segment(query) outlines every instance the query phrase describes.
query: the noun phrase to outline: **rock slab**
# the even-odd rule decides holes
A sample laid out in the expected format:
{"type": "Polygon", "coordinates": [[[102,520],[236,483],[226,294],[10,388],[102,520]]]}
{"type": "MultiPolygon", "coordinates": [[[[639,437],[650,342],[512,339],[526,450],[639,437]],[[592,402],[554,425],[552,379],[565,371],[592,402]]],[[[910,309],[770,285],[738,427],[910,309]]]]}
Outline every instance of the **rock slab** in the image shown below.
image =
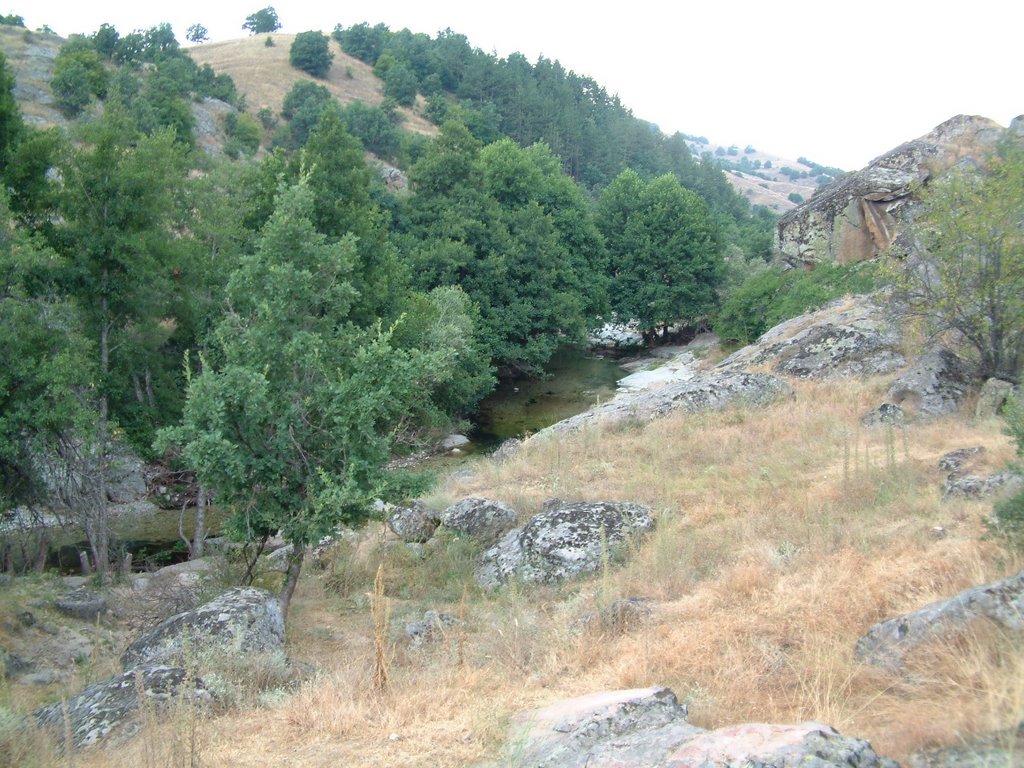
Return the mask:
{"type": "Polygon", "coordinates": [[[976,620],[987,619],[1009,631],[1024,635],[1024,571],[993,583],[968,589],[949,599],[932,603],[914,612],[878,623],[856,642],[856,657],[866,663],[885,668],[896,669],[901,668],[907,655],[925,643],[960,633],[976,620]]]}
{"type": "Polygon", "coordinates": [[[525,582],[556,583],[599,569],[603,561],[628,539],[652,531],[655,523],[649,507],[634,503],[601,501],[597,502],[549,503],[542,512],[530,519],[524,527],[511,530],[499,542],[484,553],[476,572],[477,581],[486,588],[494,588],[515,577],[525,582]]]}
{"type": "Polygon", "coordinates": [[[944,349],[936,349],[918,358],[910,369],[897,377],[888,391],[889,400],[916,415],[924,417],[933,417],[956,413],[973,386],[972,375],[966,364],[951,351],[944,349]]]}
{"type": "Polygon", "coordinates": [[[446,529],[460,535],[466,536],[484,546],[491,546],[506,532],[515,526],[518,515],[514,509],[500,501],[471,497],[459,501],[447,508],[441,515],[441,525],[446,529]]]}
{"type": "Polygon", "coordinates": [[[440,514],[429,508],[421,501],[417,500],[412,505],[395,507],[388,518],[388,524],[392,531],[403,541],[407,543],[424,543],[432,537],[440,522],[440,514]]]}
{"type": "Polygon", "coordinates": [[[284,652],[284,623],[278,599],[265,590],[248,587],[232,589],[198,608],[175,615],[163,621],[128,646],[121,657],[122,666],[127,669],[138,665],[161,663],[182,664],[186,635],[190,654],[199,656],[208,652],[230,655],[284,652]]]}

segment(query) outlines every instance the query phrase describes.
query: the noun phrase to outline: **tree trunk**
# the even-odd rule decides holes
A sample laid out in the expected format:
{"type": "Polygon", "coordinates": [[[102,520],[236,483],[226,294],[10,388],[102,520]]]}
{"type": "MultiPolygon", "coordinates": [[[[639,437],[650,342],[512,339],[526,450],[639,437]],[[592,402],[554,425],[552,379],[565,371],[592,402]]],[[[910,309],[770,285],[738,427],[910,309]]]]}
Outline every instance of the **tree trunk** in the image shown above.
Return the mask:
{"type": "Polygon", "coordinates": [[[205,526],[205,515],[207,503],[207,496],[205,488],[200,484],[197,495],[197,502],[195,527],[192,546],[190,548],[190,559],[202,558],[206,533],[205,526]]]}
{"type": "Polygon", "coordinates": [[[305,548],[305,544],[295,544],[288,561],[288,567],[285,580],[280,599],[281,608],[284,619],[286,622],[291,599],[298,581],[304,557],[305,548]]]}

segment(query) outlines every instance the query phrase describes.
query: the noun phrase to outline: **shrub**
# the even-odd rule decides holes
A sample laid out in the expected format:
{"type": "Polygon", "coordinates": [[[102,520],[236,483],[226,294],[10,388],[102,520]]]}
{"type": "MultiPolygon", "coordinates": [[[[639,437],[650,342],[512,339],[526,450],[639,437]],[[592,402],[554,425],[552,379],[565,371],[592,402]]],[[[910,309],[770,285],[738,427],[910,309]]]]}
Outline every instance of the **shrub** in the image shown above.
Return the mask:
{"type": "Polygon", "coordinates": [[[325,78],[330,70],[333,55],[329,49],[329,38],[320,31],[308,31],[297,34],[290,49],[289,60],[291,65],[317,78],[325,78]]]}
{"type": "MultiPolygon", "coordinates": [[[[1004,538],[1012,545],[1024,549],[1024,490],[1016,494],[996,504],[988,527],[991,533],[1004,538]]],[[[1009,399],[1003,411],[1006,422],[1005,432],[1015,441],[1018,458],[1024,458],[1024,399],[1018,394],[1009,399]]]]}
{"type": "Polygon", "coordinates": [[[788,195],[788,199],[792,202],[796,204],[800,204],[804,202],[804,197],[800,194],[796,192],[792,192],[788,195]]]}

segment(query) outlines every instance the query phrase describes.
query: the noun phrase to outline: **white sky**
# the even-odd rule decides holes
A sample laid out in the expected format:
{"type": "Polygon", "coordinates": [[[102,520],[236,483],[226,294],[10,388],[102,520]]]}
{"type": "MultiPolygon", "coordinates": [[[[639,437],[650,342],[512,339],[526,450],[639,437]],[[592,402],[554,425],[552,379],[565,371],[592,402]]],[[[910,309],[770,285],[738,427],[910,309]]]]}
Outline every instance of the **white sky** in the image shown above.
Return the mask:
{"type": "MultiPolygon", "coordinates": [[[[838,2],[827,0],[700,0],[693,2],[638,0],[622,3],[515,0],[503,3],[463,0],[347,0],[334,4],[320,0],[272,1],[287,33],[316,29],[329,33],[338,22],[346,27],[364,21],[435,35],[446,26],[467,36],[472,45],[501,56],[519,50],[534,62],[540,53],[602,84],[640,117],[658,124],[663,131],[704,135],[717,143],[745,145],[793,159],[801,155],[820,163],[851,170],[958,113],[985,115],[1004,125],[1024,110],[1021,55],[1024,4],[1017,0],[838,2]]],[[[113,23],[121,33],[169,22],[182,41],[187,28],[197,21],[209,29],[212,41],[238,38],[246,16],[264,6],[268,0],[178,0],[168,3],[114,0],[0,0],[0,12],[22,14],[29,29],[47,24],[61,35],[93,32],[102,22],[113,23]]]]}

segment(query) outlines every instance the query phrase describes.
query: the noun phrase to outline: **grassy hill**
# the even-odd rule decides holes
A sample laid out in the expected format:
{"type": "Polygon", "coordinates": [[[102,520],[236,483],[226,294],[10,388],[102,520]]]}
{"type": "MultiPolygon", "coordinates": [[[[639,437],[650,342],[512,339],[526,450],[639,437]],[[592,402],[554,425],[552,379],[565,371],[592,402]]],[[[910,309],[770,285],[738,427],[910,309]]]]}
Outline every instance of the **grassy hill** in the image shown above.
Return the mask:
{"type": "MultiPolygon", "coordinates": [[[[265,107],[279,114],[285,96],[297,80],[306,80],[322,84],[343,105],[358,101],[371,105],[379,105],[383,100],[382,82],[373,74],[372,67],[344,53],[333,38],[329,44],[334,57],[327,79],[319,80],[289,65],[289,49],[296,35],[276,34],[270,35],[263,34],[235,40],[197,45],[186,50],[199,65],[208,64],[219,74],[227,74],[234,79],[239,93],[245,95],[248,110],[254,114],[265,107]],[[273,39],[273,46],[266,45],[268,39],[273,39]]],[[[403,129],[428,136],[436,135],[438,129],[412,109],[401,107],[397,110],[404,118],[403,129]]]]}

